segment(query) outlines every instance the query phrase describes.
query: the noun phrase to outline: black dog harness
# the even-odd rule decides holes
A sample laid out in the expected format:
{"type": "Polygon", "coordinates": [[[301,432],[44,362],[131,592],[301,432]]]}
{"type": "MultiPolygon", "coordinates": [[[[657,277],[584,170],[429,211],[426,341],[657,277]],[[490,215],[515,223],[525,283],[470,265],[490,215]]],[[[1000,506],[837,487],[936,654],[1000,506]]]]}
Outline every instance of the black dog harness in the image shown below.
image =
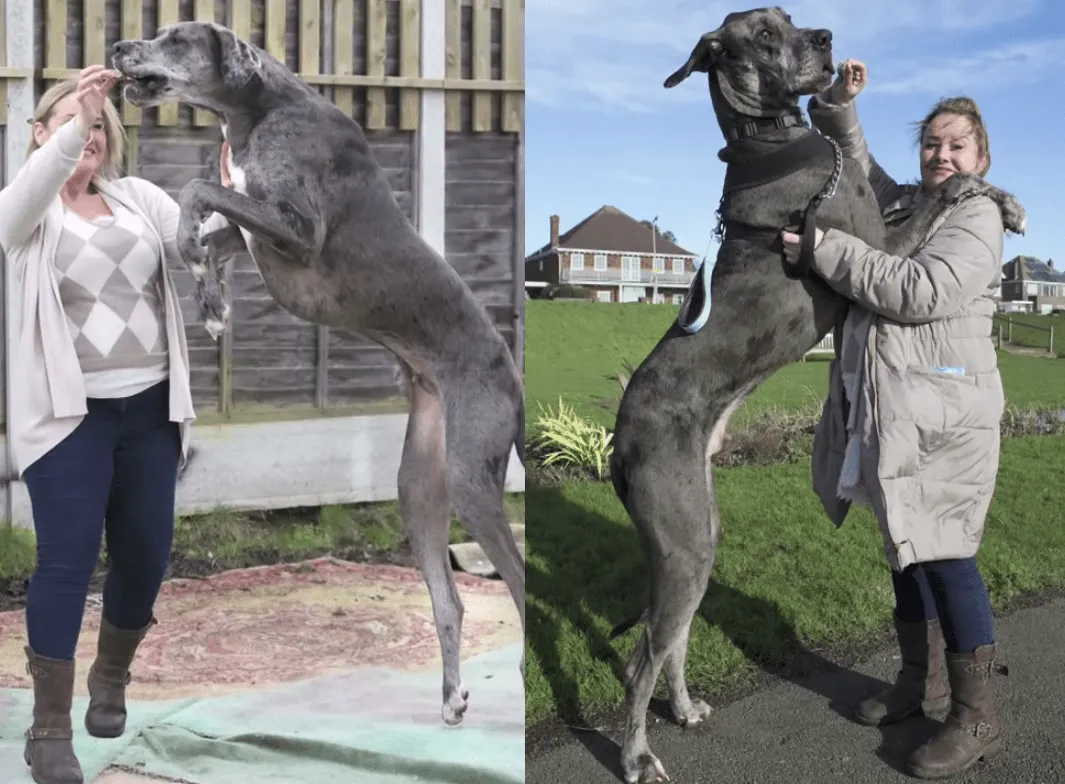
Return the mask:
{"type": "MultiPolygon", "coordinates": [[[[717,221],[714,235],[721,244],[728,238],[738,239],[760,237],[770,242],[780,234],[780,229],[755,226],[737,221],[725,221],[722,214],[726,198],[736,192],[777,181],[818,161],[831,151],[834,162],[832,173],[823,188],[807,204],[802,221],[800,255],[795,266],[785,263],[785,274],[794,280],[808,276],[813,260],[817,210],[824,200],[833,198],[842,174],[843,162],[842,150],[835,140],[814,130],[770,153],[742,164],[728,163],[721,199],[716,213],[717,221]]],[[[705,261],[697,273],[678,315],[678,325],[687,332],[694,333],[706,323],[709,315],[708,293],[710,288],[705,261]]],[[[773,118],[759,118],[729,129],[725,136],[731,141],[753,137],[762,132],[793,127],[807,127],[802,114],[797,112],[773,118]]]]}
{"type": "Polygon", "coordinates": [[[823,188],[810,201],[805,208],[801,228],[802,239],[799,259],[795,265],[785,264],[785,272],[792,280],[808,276],[813,260],[817,210],[824,200],[833,198],[842,174],[843,160],[842,150],[834,139],[813,131],[769,154],[743,164],[730,163],[727,167],[721,200],[717,214],[718,222],[715,234],[722,243],[727,234],[777,236],[780,230],[753,226],[736,221],[725,221],[721,214],[726,199],[731,194],[779,180],[812,164],[832,152],[834,163],[832,173],[823,188]]]}

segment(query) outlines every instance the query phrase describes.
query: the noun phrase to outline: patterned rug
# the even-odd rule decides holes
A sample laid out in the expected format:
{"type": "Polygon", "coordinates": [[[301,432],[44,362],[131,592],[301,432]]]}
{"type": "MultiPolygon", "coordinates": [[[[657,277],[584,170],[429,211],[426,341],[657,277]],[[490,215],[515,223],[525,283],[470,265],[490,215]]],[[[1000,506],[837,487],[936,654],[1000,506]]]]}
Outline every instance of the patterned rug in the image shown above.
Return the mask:
{"type": "MultiPolygon", "coordinates": [[[[323,558],[299,564],[258,567],[228,572],[200,580],[175,580],[164,584],[155,612],[160,623],[147,636],[138,654],[128,692],[132,700],[150,700],[215,696],[365,667],[383,667],[411,672],[439,670],[440,656],[429,596],[419,571],[402,567],[358,564],[323,558]]],[[[462,654],[464,659],[522,640],[516,608],[504,584],[459,573],[455,575],[465,607],[462,654]]],[[[19,611],[0,613],[0,688],[29,688],[23,651],[25,641],[24,614],[19,611]]],[[[101,610],[89,603],[78,648],[78,694],[85,694],[84,676],[94,655],[101,610]]]]}

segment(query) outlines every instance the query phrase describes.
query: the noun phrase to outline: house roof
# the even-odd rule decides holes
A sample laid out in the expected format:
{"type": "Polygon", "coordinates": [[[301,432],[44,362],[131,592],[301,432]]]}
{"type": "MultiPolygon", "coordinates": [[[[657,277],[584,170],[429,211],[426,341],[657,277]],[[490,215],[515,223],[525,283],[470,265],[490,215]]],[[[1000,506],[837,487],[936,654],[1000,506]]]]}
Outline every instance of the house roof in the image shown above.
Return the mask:
{"type": "Polygon", "coordinates": [[[1065,272],[1056,269],[1046,262],[1032,256],[1018,256],[1003,265],[1003,278],[1009,280],[1016,280],[1020,277],[1015,274],[1015,263],[1019,260],[1023,265],[1025,279],[1035,282],[1058,283],[1065,283],[1065,272]]]}
{"type": "MultiPolygon", "coordinates": [[[[650,226],[639,221],[615,207],[606,205],[590,215],[560,236],[558,247],[608,252],[649,253],[653,250],[660,254],[694,256],[692,252],[665,238],[657,227],[653,249],[650,226]]],[[[550,241],[525,259],[530,261],[552,249],[550,241]]]]}

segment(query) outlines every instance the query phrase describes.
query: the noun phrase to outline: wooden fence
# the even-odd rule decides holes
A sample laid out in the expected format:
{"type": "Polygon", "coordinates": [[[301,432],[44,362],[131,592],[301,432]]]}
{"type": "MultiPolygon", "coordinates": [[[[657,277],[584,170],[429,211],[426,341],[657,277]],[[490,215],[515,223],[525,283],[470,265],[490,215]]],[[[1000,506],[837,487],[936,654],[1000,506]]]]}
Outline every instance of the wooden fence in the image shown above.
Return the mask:
{"type": "MultiPolygon", "coordinates": [[[[400,90],[399,129],[417,130],[419,89],[447,89],[447,131],[490,131],[499,125],[504,132],[519,133],[523,127],[524,0],[443,0],[446,9],[447,73],[443,81],[420,78],[421,0],[147,0],[53,0],[39,5],[37,37],[42,39],[36,76],[49,81],[76,74],[81,66],[109,61],[110,47],[116,40],[152,36],[155,30],[177,21],[206,20],[221,22],[273,55],[311,84],[334,89],[334,102],[351,114],[355,108],[353,87],[367,88],[365,114],[358,118],[369,131],[388,128],[386,89],[400,90]],[[464,109],[464,98],[472,107],[472,117],[464,109]],[[494,36],[493,25],[502,28],[494,36]]],[[[0,124],[6,124],[6,79],[30,77],[28,69],[6,67],[6,36],[0,36],[0,124]]],[[[169,105],[158,110],[158,124],[163,127],[179,125],[179,106],[169,105]]],[[[124,124],[130,129],[142,125],[142,110],[127,104],[122,111],[124,124]]],[[[212,114],[196,111],[195,126],[215,125],[212,114]]],[[[9,0],[0,0],[1,12],[9,0]]]]}
{"type": "MultiPolygon", "coordinates": [[[[400,204],[414,224],[460,273],[486,307],[522,365],[524,280],[524,0],[0,0],[0,19],[8,28],[0,33],[0,148],[8,151],[0,170],[0,184],[10,180],[27,139],[27,83],[37,97],[52,81],[76,74],[84,65],[107,62],[117,39],[153,37],[158,29],[175,21],[210,20],[224,24],[273,55],[361,123],[400,204]]],[[[207,335],[193,301],[191,275],[183,268],[172,269],[186,321],[192,388],[202,434],[210,425],[405,412],[399,367],[390,353],[358,336],[299,321],[271,299],[251,259],[243,253],[229,267],[233,325],[217,344],[207,335]]],[[[174,196],[193,177],[217,177],[221,135],[213,115],[175,104],[149,109],[119,105],[128,136],[126,171],[153,181],[174,196]]],[[[0,291],[8,305],[6,334],[0,352],[11,354],[11,295],[0,291]]],[[[349,497],[344,488],[334,488],[333,500],[349,497]]],[[[312,488],[300,498],[323,496],[312,488]]]]}

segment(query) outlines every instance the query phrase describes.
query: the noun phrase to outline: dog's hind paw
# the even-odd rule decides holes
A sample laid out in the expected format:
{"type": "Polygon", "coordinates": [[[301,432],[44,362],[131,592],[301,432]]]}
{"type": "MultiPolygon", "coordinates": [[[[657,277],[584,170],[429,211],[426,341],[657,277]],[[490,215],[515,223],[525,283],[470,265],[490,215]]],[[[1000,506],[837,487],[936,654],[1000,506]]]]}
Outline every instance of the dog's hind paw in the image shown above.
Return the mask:
{"type": "Polygon", "coordinates": [[[703,723],[712,714],[713,710],[710,705],[700,699],[695,699],[690,702],[686,709],[681,708],[677,706],[673,706],[673,711],[678,722],[682,727],[689,728],[697,726],[703,723]]]}
{"type": "Polygon", "coordinates": [[[629,769],[626,765],[625,778],[626,784],[656,784],[671,781],[661,762],[650,751],[640,755],[636,765],[629,769]]]}

